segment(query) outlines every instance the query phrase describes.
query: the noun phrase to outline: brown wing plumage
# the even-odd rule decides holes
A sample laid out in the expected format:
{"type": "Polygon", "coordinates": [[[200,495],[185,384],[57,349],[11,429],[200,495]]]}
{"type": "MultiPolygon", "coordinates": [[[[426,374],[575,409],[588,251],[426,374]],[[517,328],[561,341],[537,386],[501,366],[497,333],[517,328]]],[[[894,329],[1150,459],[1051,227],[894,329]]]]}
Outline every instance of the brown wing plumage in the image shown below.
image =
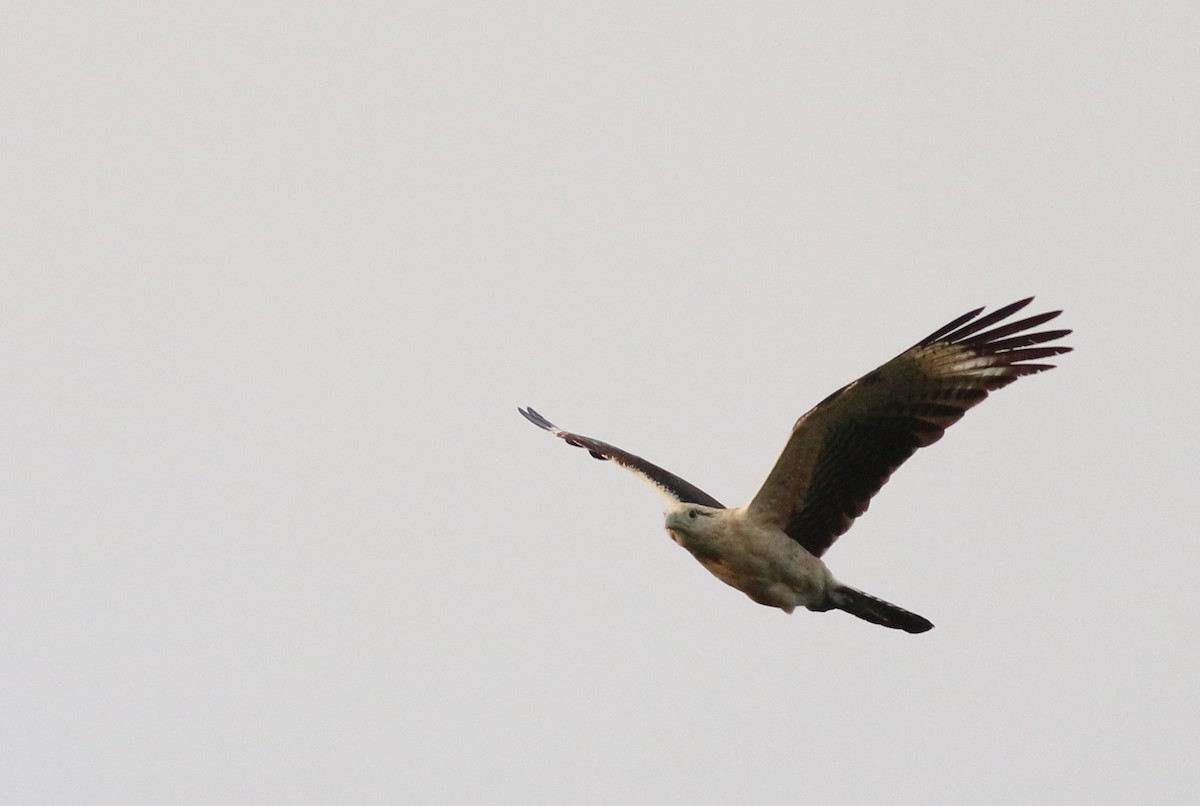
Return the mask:
{"type": "Polygon", "coordinates": [[[885,364],[829,396],[798,420],[781,456],[749,507],[753,515],[778,525],[812,554],[819,556],[867,509],[870,500],[896,469],[919,448],[936,442],[948,428],[990,393],[1024,376],[1049,369],[1054,365],[1037,362],[1072,350],[1065,346],[1037,346],[1065,337],[1071,330],[1031,331],[1061,314],[1056,310],[1003,324],[998,323],[1030,304],[1032,296],[982,316],[983,307],[958,317],[885,364]]]}
{"type": "Polygon", "coordinates": [[[725,508],[716,499],[678,476],[639,457],[601,441],[566,431],[556,426],[530,407],[518,411],[530,422],[562,439],[570,445],[586,449],[595,459],[609,460],[636,473],[678,501],[716,508],[725,508]]]}

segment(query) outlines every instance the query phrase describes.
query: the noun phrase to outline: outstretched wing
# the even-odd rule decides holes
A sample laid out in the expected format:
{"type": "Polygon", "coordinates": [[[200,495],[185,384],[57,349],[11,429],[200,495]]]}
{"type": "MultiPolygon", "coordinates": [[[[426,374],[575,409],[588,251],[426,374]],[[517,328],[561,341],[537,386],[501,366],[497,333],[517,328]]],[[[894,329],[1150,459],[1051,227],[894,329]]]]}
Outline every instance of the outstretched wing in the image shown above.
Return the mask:
{"type": "Polygon", "coordinates": [[[1052,368],[1050,364],[1036,362],[1072,350],[1065,346],[1038,346],[1070,334],[1070,330],[1031,331],[1061,314],[1055,310],[998,326],[1000,322],[1030,304],[1032,296],[980,317],[983,307],[960,316],[877,369],[830,395],[798,420],[779,459],[749,507],[751,515],[779,526],[812,554],[819,556],[867,509],[870,499],[913,452],[940,439],[944,431],[990,393],[1026,375],[1052,368]]]}
{"type": "Polygon", "coordinates": [[[717,500],[685,480],[639,457],[608,444],[591,438],[568,432],[556,426],[531,408],[518,408],[519,412],[532,423],[562,439],[570,445],[586,449],[595,459],[610,460],[636,473],[654,485],[665,494],[683,503],[689,503],[716,508],[725,508],[717,500]]]}

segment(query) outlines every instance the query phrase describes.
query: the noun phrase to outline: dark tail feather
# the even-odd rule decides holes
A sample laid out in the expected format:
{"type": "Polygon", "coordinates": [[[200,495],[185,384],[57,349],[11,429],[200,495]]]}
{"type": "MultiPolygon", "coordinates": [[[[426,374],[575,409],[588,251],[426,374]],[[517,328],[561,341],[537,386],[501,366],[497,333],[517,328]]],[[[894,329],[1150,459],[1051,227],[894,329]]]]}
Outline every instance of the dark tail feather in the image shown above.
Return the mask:
{"type": "Polygon", "coordinates": [[[925,618],[851,587],[836,583],[829,591],[829,603],[831,607],[842,610],[866,621],[894,629],[899,629],[911,633],[921,633],[932,629],[934,625],[925,618]]]}

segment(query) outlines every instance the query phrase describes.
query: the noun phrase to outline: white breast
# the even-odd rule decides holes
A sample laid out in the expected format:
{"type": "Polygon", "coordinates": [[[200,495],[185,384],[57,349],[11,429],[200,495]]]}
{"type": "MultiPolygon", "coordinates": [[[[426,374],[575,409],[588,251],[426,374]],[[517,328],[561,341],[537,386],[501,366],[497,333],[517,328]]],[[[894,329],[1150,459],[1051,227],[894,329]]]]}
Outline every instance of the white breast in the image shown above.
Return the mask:
{"type": "Polygon", "coordinates": [[[756,523],[748,516],[744,508],[708,512],[706,516],[686,520],[669,511],[666,525],[675,541],[689,551],[706,568],[725,583],[741,591],[758,603],[781,608],[790,613],[794,608],[824,601],[831,578],[823,563],[777,528],[756,523]]]}

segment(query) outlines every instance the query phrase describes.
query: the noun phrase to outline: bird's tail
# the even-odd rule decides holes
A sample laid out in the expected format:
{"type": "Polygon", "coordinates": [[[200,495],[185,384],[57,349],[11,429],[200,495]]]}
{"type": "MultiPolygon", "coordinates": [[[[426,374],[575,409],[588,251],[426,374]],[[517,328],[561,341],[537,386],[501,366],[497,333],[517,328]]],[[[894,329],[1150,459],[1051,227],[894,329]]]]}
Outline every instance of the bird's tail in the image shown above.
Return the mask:
{"type": "Polygon", "coordinates": [[[851,587],[835,582],[829,590],[828,602],[831,607],[842,610],[866,621],[894,629],[899,629],[911,633],[921,633],[932,629],[934,625],[923,617],[851,587]]]}

